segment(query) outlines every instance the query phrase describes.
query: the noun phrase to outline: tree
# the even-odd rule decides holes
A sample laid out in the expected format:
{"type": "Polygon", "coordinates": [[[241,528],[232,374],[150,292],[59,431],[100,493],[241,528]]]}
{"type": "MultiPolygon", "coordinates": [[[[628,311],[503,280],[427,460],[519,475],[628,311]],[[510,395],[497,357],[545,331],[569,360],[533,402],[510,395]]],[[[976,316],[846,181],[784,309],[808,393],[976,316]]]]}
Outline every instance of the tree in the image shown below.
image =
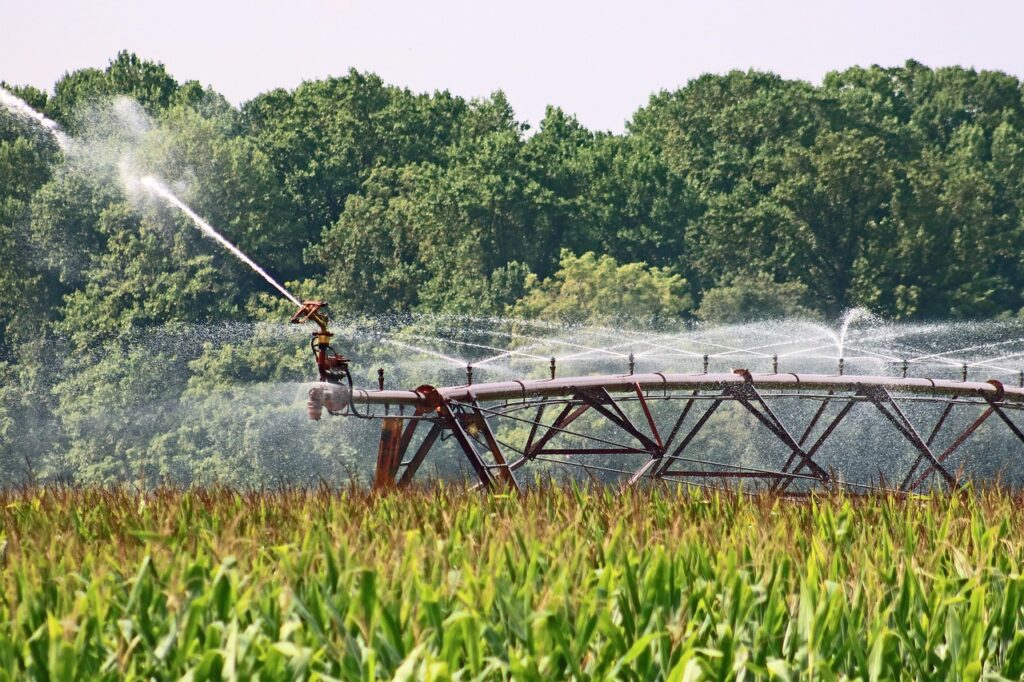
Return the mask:
{"type": "Polygon", "coordinates": [[[579,256],[563,250],[560,261],[561,268],[550,278],[540,281],[535,275],[527,278],[526,285],[528,293],[511,307],[511,315],[530,318],[536,317],[594,324],[608,324],[627,319],[649,324],[662,320],[678,319],[690,311],[692,303],[687,293],[687,281],[667,268],[649,268],[643,263],[619,264],[608,255],[598,256],[591,251],[579,256]]]}
{"type": "Polygon", "coordinates": [[[302,225],[302,246],[315,242],[323,230],[337,221],[349,196],[357,192],[377,166],[399,167],[412,162],[438,162],[463,121],[467,103],[445,92],[428,95],[415,95],[405,90],[385,85],[379,77],[351,70],[345,77],[306,82],[291,92],[278,89],[259,96],[241,107],[241,131],[267,158],[275,173],[275,180],[289,200],[292,219],[302,225]]]}
{"type": "MultiPolygon", "coordinates": [[[[197,232],[175,209],[134,197],[121,180],[122,162],[163,177],[188,204],[303,298],[325,298],[355,321],[394,312],[431,333],[431,313],[557,317],[580,323],[611,324],[624,315],[646,323],[693,316],[714,324],[770,316],[830,315],[855,304],[900,319],[1018,315],[1024,306],[1024,106],[1019,78],[996,72],[922,66],[852,68],[828,74],[821,86],[754,71],[702,76],[675,90],[657,93],[634,115],[624,134],[595,133],[553,106],[532,135],[501,92],[469,101],[446,92],[414,93],[360,71],[261,94],[238,109],[199,82],[178,83],[162,65],[122,51],[104,68],[68,72],[49,93],[27,87],[12,90],[80,136],[82,152],[63,153],[33,126],[0,112],[0,453],[7,471],[22,472],[28,460],[41,476],[110,480],[143,472],[150,481],[173,473],[189,480],[243,480],[245,471],[268,476],[331,471],[334,433],[325,428],[301,446],[313,454],[301,461],[279,459],[306,431],[289,417],[288,385],[310,376],[308,360],[285,337],[222,340],[205,348],[199,340],[210,322],[286,319],[293,306],[269,292],[258,277],[197,232]],[[168,414],[152,419],[147,433],[131,433],[103,419],[130,420],[137,405],[154,401],[168,414]],[[142,125],[127,128],[111,111],[126,113],[142,125]]],[[[368,340],[358,353],[386,365],[391,358],[368,340]]],[[[444,338],[479,342],[468,326],[444,330],[444,338]]]]}
{"type": "Polygon", "coordinates": [[[777,283],[767,273],[756,273],[749,276],[737,275],[730,284],[705,291],[699,306],[694,313],[696,317],[705,322],[727,324],[763,319],[817,317],[811,302],[810,288],[800,282],[789,282],[777,283]]]}
{"type": "Polygon", "coordinates": [[[163,64],[141,59],[133,53],[122,51],[109,63],[106,69],[83,69],[66,74],[56,83],[53,96],[47,102],[46,113],[60,123],[72,133],[84,130],[89,124],[89,120],[78,118],[88,105],[120,95],[126,96],[140,103],[149,114],[154,115],[168,107],[173,100],[179,86],[176,80],[168,74],[163,64]]]}

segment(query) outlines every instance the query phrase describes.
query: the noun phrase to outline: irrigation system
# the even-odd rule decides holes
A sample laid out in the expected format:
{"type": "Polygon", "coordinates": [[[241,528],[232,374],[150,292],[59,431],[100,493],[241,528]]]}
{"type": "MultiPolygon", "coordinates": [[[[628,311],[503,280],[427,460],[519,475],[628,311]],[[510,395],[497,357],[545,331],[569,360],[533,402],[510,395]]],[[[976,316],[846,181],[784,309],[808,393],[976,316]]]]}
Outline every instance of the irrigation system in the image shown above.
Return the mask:
{"type": "MultiPolygon", "coordinates": [[[[974,345],[954,351],[929,349],[915,359],[958,365],[947,356],[955,352],[1000,348],[1003,355],[962,364],[961,379],[909,377],[905,357],[898,376],[844,373],[844,343],[850,324],[866,311],[848,312],[838,336],[830,333],[838,353],[836,374],[779,372],[778,356],[756,351],[758,358],[772,358],[772,372],[761,374],[739,366],[727,372],[709,372],[708,355],[704,354],[702,371],[694,373],[637,373],[632,353],[624,373],[561,377],[552,357],[547,378],[475,383],[472,364],[466,364],[465,384],[436,387],[424,384],[411,390],[386,390],[381,369],[376,390],[354,387],[348,359],[332,348],[326,302],[299,300],[171,192],[158,177],[144,176],[130,181],[184,213],[200,231],[232,253],[299,308],[291,322],[316,324],[310,343],[320,379],[308,394],[308,416],[319,421],[323,413],[381,422],[374,484],[381,489],[408,487],[445,442],[452,442],[482,489],[522,488],[521,470],[532,464],[573,467],[604,480],[620,478],[628,485],[660,481],[715,488],[742,483],[744,490],[768,490],[781,495],[802,495],[826,490],[915,492],[937,486],[956,488],[972,470],[972,463],[992,441],[979,442],[979,432],[1000,430],[997,448],[1012,458],[1023,455],[1024,434],[1012,417],[1024,408],[1024,370],[1014,371],[992,363],[1024,358],[1024,351],[1006,347],[1024,343],[1024,335],[1010,340],[987,340],[971,334],[974,345]],[[726,457],[737,424],[759,432],[757,457],[726,457]],[[968,368],[1018,375],[1016,387],[997,380],[969,381],[968,368]],[[866,411],[887,424],[886,430],[855,428],[866,411]],[[720,417],[731,411],[733,419],[722,429],[720,417]],[[923,420],[921,406],[930,408],[931,420],[923,420]],[[863,475],[873,465],[879,475],[863,475]]],[[[0,87],[0,107],[48,132],[66,154],[74,151],[73,141],[52,121],[0,87]]],[[[540,356],[478,344],[467,344],[500,353],[477,363],[477,367],[514,354],[545,360],[540,356]]],[[[724,351],[717,355],[744,363],[741,352],[753,350],[711,343],[724,351]]],[[[860,349],[878,361],[900,360],[890,354],[860,349]]],[[[563,360],[593,352],[623,354],[579,345],[584,350],[563,360]]],[[[405,342],[385,339],[402,348],[405,342]]],[[[446,362],[454,359],[434,352],[446,362]]]]}
{"type": "Polygon", "coordinates": [[[841,359],[835,375],[779,372],[775,359],[771,373],[755,373],[740,367],[728,372],[708,372],[706,357],[702,373],[635,373],[632,357],[625,373],[561,377],[553,359],[548,378],[475,383],[471,366],[467,366],[465,384],[439,387],[423,385],[411,390],[385,390],[382,373],[376,390],[354,387],[346,358],[332,349],[325,302],[305,301],[291,322],[313,322],[318,326],[310,342],[321,380],[309,392],[309,418],[319,420],[323,413],[381,421],[374,485],[378,490],[410,486],[441,442],[452,440],[481,489],[522,488],[522,471],[535,462],[577,468],[602,479],[617,478],[630,486],[657,481],[713,488],[731,487],[796,496],[836,489],[857,493],[880,491],[908,494],[940,486],[951,490],[961,485],[972,456],[967,445],[984,424],[1003,428],[1017,446],[1024,446],[1024,433],[1011,416],[1024,408],[1024,387],[1004,385],[1000,380],[969,381],[965,370],[961,380],[908,377],[905,364],[901,376],[845,375],[841,359]],[[887,464],[888,475],[854,481],[844,470],[864,460],[867,448],[878,448],[877,439],[855,437],[840,460],[823,463],[819,454],[853,421],[850,416],[871,411],[887,424],[886,449],[910,455],[887,464]],[[712,458],[700,443],[722,408],[742,412],[759,432],[762,452],[757,465],[712,458]],[[927,425],[908,417],[910,404],[919,412],[922,403],[938,414],[927,425]],[[805,409],[781,409],[799,400],[805,409]]]}

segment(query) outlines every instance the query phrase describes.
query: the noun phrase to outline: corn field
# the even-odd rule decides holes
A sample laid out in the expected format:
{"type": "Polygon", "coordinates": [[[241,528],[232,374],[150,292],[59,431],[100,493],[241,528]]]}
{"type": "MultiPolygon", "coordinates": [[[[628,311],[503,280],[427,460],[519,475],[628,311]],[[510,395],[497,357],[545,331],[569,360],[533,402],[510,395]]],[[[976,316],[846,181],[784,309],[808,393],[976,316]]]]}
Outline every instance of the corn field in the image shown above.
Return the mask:
{"type": "Polygon", "coordinates": [[[240,492],[222,489],[170,490],[33,489],[0,494],[0,679],[374,680],[451,679],[793,680],[1024,679],[1024,496],[996,490],[910,499],[825,497],[803,501],[660,489],[637,491],[546,485],[524,496],[483,496],[441,486],[385,496],[329,489],[240,492]]]}

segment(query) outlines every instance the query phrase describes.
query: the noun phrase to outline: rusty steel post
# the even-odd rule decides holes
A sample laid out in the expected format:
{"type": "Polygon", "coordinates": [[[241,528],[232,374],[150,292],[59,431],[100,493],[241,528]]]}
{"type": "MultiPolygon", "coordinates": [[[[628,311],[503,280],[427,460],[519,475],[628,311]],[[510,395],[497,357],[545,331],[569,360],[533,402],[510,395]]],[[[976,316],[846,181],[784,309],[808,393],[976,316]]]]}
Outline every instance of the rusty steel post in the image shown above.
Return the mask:
{"type": "Polygon", "coordinates": [[[817,464],[802,448],[791,435],[783,423],[769,407],[751,383],[745,383],[738,387],[730,387],[725,390],[734,397],[792,451],[792,453],[801,458],[805,464],[821,480],[822,484],[827,484],[830,479],[828,473],[817,464]],[[760,404],[760,411],[754,407],[753,400],[760,404]]]}
{"type": "Polygon", "coordinates": [[[374,484],[374,489],[383,490],[392,488],[395,484],[394,478],[399,466],[401,458],[402,424],[403,419],[394,417],[384,417],[382,423],[374,484]]]}
{"type": "Polygon", "coordinates": [[[830,402],[833,395],[833,391],[830,391],[817,410],[806,428],[798,442],[798,444],[802,447],[812,432],[817,423],[826,410],[830,402]]]}
{"type": "MultiPolygon", "coordinates": [[[[946,421],[955,404],[953,401],[947,404],[929,435],[928,439],[925,441],[930,449],[946,421]]],[[[901,485],[902,490],[909,482],[924,456],[920,452],[912,464],[901,485]]],[[[951,400],[955,401],[957,396],[955,394],[951,400]]]]}
{"type": "Polygon", "coordinates": [[[542,402],[538,407],[536,415],[531,426],[530,431],[523,449],[524,455],[530,452],[537,431],[541,424],[543,416],[547,406],[547,402],[542,402]]]}
{"type": "Polygon", "coordinates": [[[700,391],[695,390],[687,401],[664,444],[666,450],[671,446],[677,434],[693,406],[700,391]]]}
{"type": "Polygon", "coordinates": [[[720,397],[715,400],[698,420],[676,448],[671,455],[664,458],[665,462],[659,470],[657,474],[659,477],[664,475],[669,471],[672,457],[678,457],[696,436],[722,403],[722,398],[720,397]]]}
{"type": "Polygon", "coordinates": [[[637,428],[604,388],[594,392],[581,389],[577,394],[577,398],[589,405],[593,409],[641,443],[642,450],[654,454],[660,453],[661,447],[656,441],[642,432],[637,428]]]}

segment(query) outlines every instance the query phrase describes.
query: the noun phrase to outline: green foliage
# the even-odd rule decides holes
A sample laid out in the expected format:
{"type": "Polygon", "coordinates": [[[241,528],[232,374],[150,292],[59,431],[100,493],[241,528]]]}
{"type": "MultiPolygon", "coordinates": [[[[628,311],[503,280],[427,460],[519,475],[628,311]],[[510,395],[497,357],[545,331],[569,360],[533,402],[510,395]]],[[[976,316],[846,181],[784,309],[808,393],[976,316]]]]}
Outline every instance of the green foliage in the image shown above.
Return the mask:
{"type": "Polygon", "coordinates": [[[1019,680],[1024,672],[1024,537],[1021,499],[995,491],[917,499],[824,497],[798,504],[773,498],[543,486],[524,497],[470,495],[459,489],[423,489],[388,498],[327,490],[235,493],[228,490],[33,489],[0,497],[0,679],[525,679],[700,679],[1019,680]]]}
{"type": "Polygon", "coordinates": [[[129,52],[121,51],[110,63],[106,69],[83,69],[67,73],[56,83],[53,96],[48,99],[45,113],[75,132],[77,127],[88,125],[87,121],[77,121],[77,115],[85,105],[101,100],[107,100],[117,95],[124,95],[139,102],[149,112],[155,114],[171,104],[179,86],[176,80],[169,75],[162,64],[144,60],[129,52]]]}
{"type": "Polygon", "coordinates": [[[534,274],[527,278],[526,285],[531,291],[511,308],[512,315],[597,324],[612,323],[625,317],[647,323],[666,318],[678,318],[691,307],[686,281],[666,268],[648,268],[642,263],[619,264],[608,255],[598,256],[591,252],[578,256],[563,250],[561,257],[561,269],[551,277],[539,283],[534,274]]]}
{"type": "MultiPolygon", "coordinates": [[[[61,426],[68,443],[59,463],[50,462],[50,466],[74,471],[78,480],[92,482],[113,481],[133,481],[188,480],[173,469],[173,462],[166,459],[153,457],[146,438],[139,438],[137,434],[166,433],[174,428],[176,397],[184,388],[183,374],[165,371],[176,361],[169,353],[154,353],[144,347],[113,341],[104,345],[96,360],[83,362],[88,357],[78,356],[69,364],[68,377],[55,389],[61,426]]],[[[188,454],[180,451],[178,458],[187,458],[188,454]]]]}
{"type": "MultiPolygon", "coordinates": [[[[955,67],[934,69],[912,61],[898,68],[853,68],[829,74],[820,86],[755,71],[701,76],[680,89],[656,93],[619,135],[590,132],[568,113],[551,106],[535,131],[519,121],[502,92],[472,101],[445,92],[413,93],[360,71],[268,92],[236,108],[209,87],[176,80],[164,66],[122,51],[104,68],[69,71],[49,93],[28,87],[9,88],[89,144],[66,154],[32,125],[0,112],[0,359],[5,366],[1,421],[5,444],[38,443],[51,476],[64,476],[62,454],[103,387],[124,348],[144,330],[236,320],[283,320],[291,304],[268,302],[265,282],[190,228],[175,211],[141,203],[119,180],[121,158],[166,179],[180,196],[278,278],[348,314],[435,313],[548,316],[605,324],[623,316],[650,321],[695,317],[710,322],[793,315],[834,317],[855,304],[894,319],[999,317],[1024,312],[1024,102],[1020,80],[1006,74],[955,67]],[[138,103],[149,120],[121,121],[109,113],[129,109],[124,97],[138,103]],[[47,343],[87,362],[45,363],[47,343]],[[26,399],[25,394],[62,395],[59,417],[53,400],[26,399]],[[39,423],[65,426],[41,438],[39,423]],[[88,363],[104,370],[88,381],[88,363]],[[118,139],[104,148],[103,133],[118,139]]],[[[255,345],[173,354],[183,375],[163,397],[175,403],[198,383],[211,407],[240,385],[293,380],[288,369],[256,360],[281,348],[265,338],[255,345]],[[232,371],[232,357],[256,364],[251,377],[232,371]]],[[[232,439],[209,440],[226,427],[209,420],[194,433],[147,437],[139,456],[174,458],[167,445],[232,450],[232,439]]],[[[124,458],[128,440],[93,441],[100,460],[124,458]]]]}
{"type": "Polygon", "coordinates": [[[704,322],[728,324],[760,319],[810,317],[814,316],[810,292],[807,286],[801,282],[776,283],[769,275],[758,273],[751,276],[739,276],[729,285],[713,288],[705,292],[700,305],[694,312],[695,316],[704,322]]]}

